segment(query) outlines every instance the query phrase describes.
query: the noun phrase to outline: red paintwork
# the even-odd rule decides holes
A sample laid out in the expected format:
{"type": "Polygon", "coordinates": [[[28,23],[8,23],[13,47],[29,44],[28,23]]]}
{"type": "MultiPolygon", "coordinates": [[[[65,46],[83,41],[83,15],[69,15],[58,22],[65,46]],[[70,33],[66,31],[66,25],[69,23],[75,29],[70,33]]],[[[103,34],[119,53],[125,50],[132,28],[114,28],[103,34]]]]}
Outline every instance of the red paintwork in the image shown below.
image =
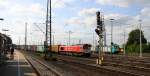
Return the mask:
{"type": "Polygon", "coordinates": [[[59,50],[61,53],[62,51],[65,52],[70,52],[79,53],[83,52],[82,48],[79,46],[61,46],[60,45],[59,50]]]}

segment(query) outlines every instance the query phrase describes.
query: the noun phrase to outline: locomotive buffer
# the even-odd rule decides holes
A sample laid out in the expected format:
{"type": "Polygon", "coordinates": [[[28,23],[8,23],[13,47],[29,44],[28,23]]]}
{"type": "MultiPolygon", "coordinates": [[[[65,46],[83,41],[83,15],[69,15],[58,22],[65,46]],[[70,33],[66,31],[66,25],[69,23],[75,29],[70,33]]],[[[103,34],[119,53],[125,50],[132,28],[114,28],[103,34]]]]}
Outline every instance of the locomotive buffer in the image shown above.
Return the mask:
{"type": "Polygon", "coordinates": [[[99,48],[98,55],[97,64],[102,64],[103,58],[103,48],[104,34],[104,30],[105,32],[104,27],[104,17],[101,15],[100,14],[99,10],[97,13],[96,11],[97,21],[97,28],[95,30],[96,34],[98,35],[99,39],[98,44],[99,42],[99,48]]]}

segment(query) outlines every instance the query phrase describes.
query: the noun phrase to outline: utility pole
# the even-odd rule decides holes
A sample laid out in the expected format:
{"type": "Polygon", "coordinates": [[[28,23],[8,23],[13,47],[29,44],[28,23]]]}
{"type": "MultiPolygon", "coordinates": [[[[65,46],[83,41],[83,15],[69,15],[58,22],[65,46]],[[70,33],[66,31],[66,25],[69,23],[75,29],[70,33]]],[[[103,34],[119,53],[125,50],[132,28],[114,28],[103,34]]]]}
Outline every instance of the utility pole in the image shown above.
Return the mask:
{"type": "MultiPolygon", "coordinates": [[[[95,41],[94,43],[95,38],[94,35],[94,31],[93,33],[93,47],[95,47],[95,43],[94,45],[95,41]]],[[[94,50],[94,49],[93,48],[93,50],[94,50]]]]}
{"type": "Polygon", "coordinates": [[[46,18],[46,31],[45,35],[44,48],[44,52],[45,50],[44,55],[45,53],[44,58],[47,59],[48,47],[48,21],[49,23],[48,19],[49,20],[48,18],[49,14],[48,16],[49,10],[49,0],[47,0],[47,5],[46,18]]]}
{"type": "Polygon", "coordinates": [[[69,31],[69,46],[70,44],[70,37],[71,31],[69,31]]]}
{"type": "Polygon", "coordinates": [[[69,46],[71,42],[71,38],[70,38],[72,33],[74,33],[72,31],[68,31],[68,44],[69,46]]]}
{"type": "Polygon", "coordinates": [[[49,16],[50,23],[49,27],[50,37],[50,54],[49,54],[51,58],[52,54],[51,52],[52,50],[52,21],[51,23],[52,19],[52,7],[51,0],[50,1],[50,18],[49,16]]]}
{"type": "Polygon", "coordinates": [[[142,31],[141,27],[142,23],[141,24],[142,20],[139,20],[140,26],[140,57],[142,57],[142,39],[141,35],[142,31]]]}
{"type": "Polygon", "coordinates": [[[81,39],[79,39],[79,44],[81,44],[81,39]]]}
{"type": "Polygon", "coordinates": [[[27,21],[25,24],[25,51],[27,51],[27,21]]]}
{"type": "Polygon", "coordinates": [[[53,45],[55,45],[54,40],[55,42],[54,38],[54,34],[53,37],[53,45]]]}
{"type": "Polygon", "coordinates": [[[19,39],[18,43],[20,46],[20,36],[19,38],[18,41],[19,39]]]}
{"type": "Polygon", "coordinates": [[[47,6],[46,19],[46,28],[45,39],[44,43],[45,53],[45,59],[47,59],[51,57],[52,57],[52,52],[51,54],[52,46],[52,34],[51,29],[52,31],[51,24],[51,11],[52,9],[51,4],[51,0],[47,0],[47,6]],[[50,47],[50,51],[48,51],[49,47],[48,49],[48,45],[50,47]]]}
{"type": "Polygon", "coordinates": [[[104,46],[107,46],[107,39],[105,26],[104,24],[104,31],[105,29],[104,34],[104,46]]]}
{"type": "Polygon", "coordinates": [[[114,19],[110,19],[111,23],[111,54],[112,52],[113,40],[113,23],[114,19]]]}
{"type": "Polygon", "coordinates": [[[124,51],[124,55],[126,55],[125,46],[126,45],[125,40],[125,35],[126,37],[125,32],[125,28],[124,30],[124,36],[123,34],[124,38],[124,46],[123,44],[124,51]]]}

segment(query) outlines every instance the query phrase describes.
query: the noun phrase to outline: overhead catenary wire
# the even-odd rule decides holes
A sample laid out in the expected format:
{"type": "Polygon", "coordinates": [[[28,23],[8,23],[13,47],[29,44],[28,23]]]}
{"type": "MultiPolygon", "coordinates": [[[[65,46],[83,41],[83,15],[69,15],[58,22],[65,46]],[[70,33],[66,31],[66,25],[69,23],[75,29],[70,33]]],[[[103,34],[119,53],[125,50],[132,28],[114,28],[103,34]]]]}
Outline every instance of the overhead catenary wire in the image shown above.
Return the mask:
{"type": "Polygon", "coordinates": [[[45,33],[35,22],[34,24],[44,35],[45,33]]]}

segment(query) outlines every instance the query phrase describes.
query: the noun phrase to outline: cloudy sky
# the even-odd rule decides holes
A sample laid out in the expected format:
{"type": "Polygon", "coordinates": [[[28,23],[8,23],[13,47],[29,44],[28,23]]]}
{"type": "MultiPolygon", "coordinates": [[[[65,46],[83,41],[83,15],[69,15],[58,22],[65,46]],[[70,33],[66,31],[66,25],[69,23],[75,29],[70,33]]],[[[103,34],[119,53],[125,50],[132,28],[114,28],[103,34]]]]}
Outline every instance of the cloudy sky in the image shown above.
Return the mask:
{"type": "MultiPolygon", "coordinates": [[[[116,43],[120,44],[124,43],[124,32],[126,36],[125,39],[129,38],[127,36],[130,31],[134,29],[139,28],[139,19],[141,19],[142,29],[144,32],[145,37],[150,41],[150,36],[149,32],[150,28],[150,0],[52,0],[52,28],[54,39],[54,43],[57,44],[67,44],[68,40],[68,31],[71,31],[71,44],[76,44],[80,42],[83,43],[87,43],[96,44],[98,38],[94,30],[96,27],[96,11],[101,11],[104,16],[105,20],[106,31],[107,37],[106,39],[108,46],[110,42],[110,20],[108,20],[112,18],[115,19],[113,23],[113,41],[116,43]]],[[[0,31],[1,33],[5,33],[11,36],[15,44],[24,44],[24,34],[25,24],[27,21],[28,25],[28,44],[42,44],[44,39],[44,35],[42,31],[45,31],[45,27],[46,9],[46,4],[47,0],[0,0],[0,18],[4,18],[4,20],[0,22],[0,31]],[[6,32],[2,31],[2,29],[7,29],[10,31],[6,32]]]]}

